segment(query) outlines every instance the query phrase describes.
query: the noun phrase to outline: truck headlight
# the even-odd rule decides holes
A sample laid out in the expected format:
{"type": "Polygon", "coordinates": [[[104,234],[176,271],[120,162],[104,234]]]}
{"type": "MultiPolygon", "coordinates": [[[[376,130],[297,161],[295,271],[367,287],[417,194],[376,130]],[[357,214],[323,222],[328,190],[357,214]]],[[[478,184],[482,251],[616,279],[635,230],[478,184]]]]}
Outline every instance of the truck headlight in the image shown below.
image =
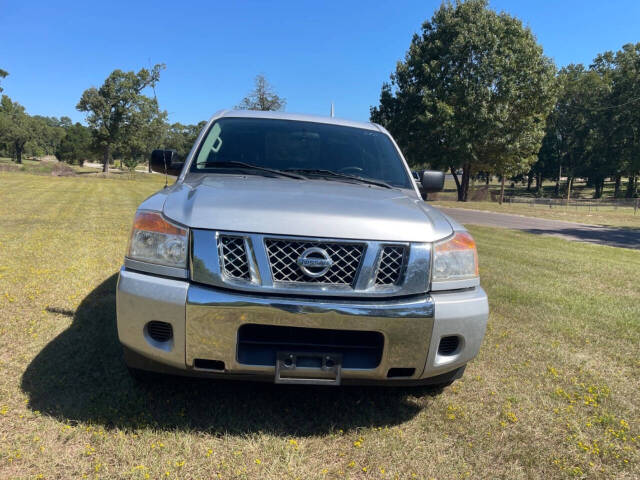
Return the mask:
{"type": "Polygon", "coordinates": [[[147,211],[138,211],[135,217],[128,248],[127,257],[136,260],[173,267],[186,268],[187,262],[188,229],[177,226],[164,219],[161,214],[147,211]]]}
{"type": "Polygon", "coordinates": [[[456,232],[453,237],[435,245],[433,265],[432,282],[448,282],[460,280],[466,280],[478,278],[479,274],[478,267],[478,259],[475,241],[468,232],[456,232]]]}

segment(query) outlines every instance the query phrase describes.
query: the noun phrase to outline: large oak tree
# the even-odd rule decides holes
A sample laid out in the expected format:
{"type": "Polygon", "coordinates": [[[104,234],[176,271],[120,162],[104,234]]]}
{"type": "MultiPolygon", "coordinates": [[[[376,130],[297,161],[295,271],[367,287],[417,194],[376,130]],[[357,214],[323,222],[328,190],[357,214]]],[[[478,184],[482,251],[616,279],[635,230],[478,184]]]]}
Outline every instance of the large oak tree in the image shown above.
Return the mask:
{"type": "Polygon", "coordinates": [[[544,135],[545,121],[554,101],[554,64],[543,53],[530,29],[523,26],[521,21],[507,14],[492,11],[485,0],[469,0],[464,2],[443,3],[431,19],[423,24],[421,33],[414,36],[404,60],[398,63],[390,83],[383,85],[379,106],[371,108],[371,120],[383,125],[395,136],[411,164],[418,165],[425,164],[450,170],[456,180],[459,200],[467,201],[470,175],[487,170],[503,176],[529,170],[529,166],[535,159],[544,135]],[[461,180],[457,174],[459,168],[463,171],[461,180]]]}
{"type": "Polygon", "coordinates": [[[126,142],[125,134],[132,131],[127,127],[140,118],[140,111],[147,109],[149,98],[142,93],[149,87],[154,87],[160,77],[160,71],[165,68],[165,64],[157,64],[150,70],[144,68],[137,72],[130,71],[114,70],[107,78],[100,88],[91,87],[85,91],[76,107],[80,111],[88,113],[87,120],[89,125],[92,129],[96,141],[103,150],[103,172],[108,172],[110,156],[113,148],[126,142]]]}

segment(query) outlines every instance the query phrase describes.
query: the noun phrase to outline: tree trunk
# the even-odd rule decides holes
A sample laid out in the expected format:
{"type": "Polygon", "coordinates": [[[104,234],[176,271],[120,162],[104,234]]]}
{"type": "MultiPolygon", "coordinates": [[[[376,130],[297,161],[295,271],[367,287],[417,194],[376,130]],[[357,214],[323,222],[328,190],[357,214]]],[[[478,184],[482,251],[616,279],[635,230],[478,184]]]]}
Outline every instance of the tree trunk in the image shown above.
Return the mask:
{"type": "Polygon", "coordinates": [[[569,200],[570,200],[572,184],[573,182],[573,178],[572,176],[568,176],[567,187],[567,193],[566,200],[568,205],[569,200]]]}
{"type": "Polygon", "coordinates": [[[499,204],[502,205],[503,203],[504,198],[505,182],[505,177],[503,174],[501,177],[501,186],[499,200],[499,204]]]}
{"type": "Polygon", "coordinates": [[[22,155],[24,144],[20,144],[17,140],[14,143],[16,155],[16,163],[18,164],[22,164],[22,155]]]}
{"type": "Polygon", "coordinates": [[[458,201],[462,201],[462,191],[460,181],[454,167],[450,165],[450,170],[456,184],[457,193],[458,199],[458,201]]]}
{"type": "Polygon", "coordinates": [[[463,172],[461,184],[462,197],[461,201],[465,202],[468,201],[468,196],[470,176],[470,164],[466,162],[463,166],[463,172]]]}
{"type": "Polygon", "coordinates": [[[111,146],[112,145],[108,144],[107,145],[104,152],[103,163],[103,173],[108,173],[109,171],[109,162],[110,156],[111,146]]]}
{"type": "Polygon", "coordinates": [[[490,172],[486,172],[485,185],[489,187],[491,175],[490,172]]]}
{"type": "Polygon", "coordinates": [[[592,198],[598,199],[602,197],[603,181],[604,180],[599,179],[595,179],[595,185],[594,197],[592,198]]]}
{"type": "Polygon", "coordinates": [[[636,177],[634,174],[630,174],[629,177],[627,185],[626,196],[627,198],[631,198],[634,196],[635,190],[635,183],[636,177]]]}
{"type": "Polygon", "coordinates": [[[527,189],[526,187],[527,192],[530,192],[531,190],[531,186],[533,182],[534,176],[533,172],[529,172],[527,180],[527,189]]]}
{"type": "Polygon", "coordinates": [[[536,192],[539,193],[540,193],[542,186],[542,173],[540,172],[538,172],[536,176],[536,192]]]}
{"type": "Polygon", "coordinates": [[[562,167],[560,164],[559,169],[557,179],[554,192],[555,196],[558,197],[560,196],[560,181],[562,174],[562,167]]]}
{"type": "Polygon", "coordinates": [[[617,175],[615,176],[614,193],[614,198],[617,198],[619,195],[621,183],[621,175],[617,175]]]}

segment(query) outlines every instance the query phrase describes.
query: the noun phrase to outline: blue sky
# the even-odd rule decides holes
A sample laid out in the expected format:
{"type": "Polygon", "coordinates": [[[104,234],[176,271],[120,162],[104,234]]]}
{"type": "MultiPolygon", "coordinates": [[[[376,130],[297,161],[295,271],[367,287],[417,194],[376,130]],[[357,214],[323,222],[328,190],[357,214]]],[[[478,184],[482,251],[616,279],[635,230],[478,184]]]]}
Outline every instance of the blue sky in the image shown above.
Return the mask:
{"type": "MultiPolygon", "coordinates": [[[[6,94],[24,105],[29,113],[53,116],[69,116],[75,121],[84,119],[74,108],[84,89],[99,85],[113,69],[131,70],[161,62],[168,64],[157,90],[160,106],[169,112],[170,120],[190,123],[209,118],[214,111],[235,106],[251,88],[255,74],[263,73],[287,101],[287,111],[328,115],[331,100],[335,102],[336,116],[357,120],[367,120],[370,106],[377,103],[382,82],[386,80],[408,48],[412,35],[440,4],[440,0],[420,1],[253,1],[230,0],[223,2],[154,1],[54,2],[0,0],[0,67],[11,73],[2,83],[6,94]]],[[[598,52],[617,49],[625,43],[640,42],[640,0],[607,1],[495,0],[490,3],[494,9],[507,11],[531,27],[545,51],[560,66],[573,62],[589,63],[598,52]]]]}

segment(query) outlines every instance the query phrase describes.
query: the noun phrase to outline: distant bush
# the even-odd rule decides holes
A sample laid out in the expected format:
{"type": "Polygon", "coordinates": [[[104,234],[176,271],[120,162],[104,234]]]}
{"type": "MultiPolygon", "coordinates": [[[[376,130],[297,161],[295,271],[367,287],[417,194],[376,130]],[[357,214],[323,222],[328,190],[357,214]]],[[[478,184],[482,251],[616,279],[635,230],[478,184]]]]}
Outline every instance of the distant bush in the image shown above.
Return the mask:
{"type": "Polygon", "coordinates": [[[75,176],[76,174],[74,170],[68,165],[64,163],[59,162],[52,165],[51,176],[75,176]]]}

